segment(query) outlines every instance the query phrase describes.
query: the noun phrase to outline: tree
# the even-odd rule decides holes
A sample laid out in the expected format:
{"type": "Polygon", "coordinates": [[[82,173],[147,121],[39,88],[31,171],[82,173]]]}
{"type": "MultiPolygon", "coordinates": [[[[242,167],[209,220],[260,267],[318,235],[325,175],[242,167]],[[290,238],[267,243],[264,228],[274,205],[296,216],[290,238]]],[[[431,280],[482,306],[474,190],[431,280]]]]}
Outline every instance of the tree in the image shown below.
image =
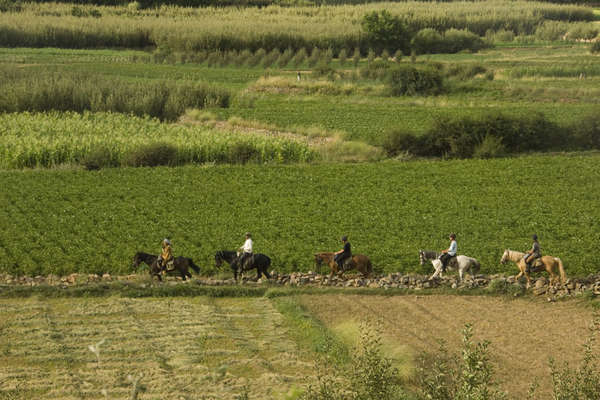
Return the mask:
{"type": "Polygon", "coordinates": [[[367,35],[370,47],[375,49],[378,54],[385,49],[392,51],[401,50],[407,54],[410,50],[409,46],[410,38],[406,28],[401,20],[398,16],[394,16],[386,10],[374,11],[365,15],[361,23],[362,28],[367,35]]]}

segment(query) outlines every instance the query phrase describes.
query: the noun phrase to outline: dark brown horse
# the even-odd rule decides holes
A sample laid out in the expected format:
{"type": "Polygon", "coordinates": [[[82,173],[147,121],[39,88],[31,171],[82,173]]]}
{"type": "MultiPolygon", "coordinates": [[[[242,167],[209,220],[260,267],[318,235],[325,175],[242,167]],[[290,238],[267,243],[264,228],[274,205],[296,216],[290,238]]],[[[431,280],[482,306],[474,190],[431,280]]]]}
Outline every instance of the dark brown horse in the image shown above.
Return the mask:
{"type": "MultiPolygon", "coordinates": [[[[167,270],[165,274],[170,275],[179,273],[183,281],[192,277],[191,273],[189,271],[190,268],[194,270],[196,274],[200,273],[200,268],[194,264],[193,259],[179,256],[173,259],[173,270],[167,270]]],[[[133,259],[132,267],[137,268],[142,262],[149,266],[149,272],[151,276],[156,276],[159,281],[163,281],[161,275],[162,271],[158,264],[158,257],[159,256],[141,252],[137,252],[133,259]]]]}
{"type": "Polygon", "coordinates": [[[215,253],[215,267],[221,267],[222,263],[225,262],[229,263],[234,273],[234,278],[237,282],[238,278],[238,274],[241,275],[246,271],[256,268],[257,272],[257,276],[256,280],[260,279],[262,273],[267,279],[271,279],[268,269],[271,263],[271,259],[266,255],[259,253],[253,255],[251,259],[242,266],[237,252],[233,251],[222,250],[215,253]]]}
{"type": "Polygon", "coordinates": [[[344,272],[355,269],[363,275],[363,277],[368,278],[372,273],[372,265],[369,258],[367,256],[360,254],[354,255],[344,263],[344,269],[340,271],[338,266],[334,259],[336,253],[328,252],[323,252],[314,254],[316,265],[320,268],[323,262],[327,264],[330,268],[330,278],[335,274],[342,276],[344,272]]]}

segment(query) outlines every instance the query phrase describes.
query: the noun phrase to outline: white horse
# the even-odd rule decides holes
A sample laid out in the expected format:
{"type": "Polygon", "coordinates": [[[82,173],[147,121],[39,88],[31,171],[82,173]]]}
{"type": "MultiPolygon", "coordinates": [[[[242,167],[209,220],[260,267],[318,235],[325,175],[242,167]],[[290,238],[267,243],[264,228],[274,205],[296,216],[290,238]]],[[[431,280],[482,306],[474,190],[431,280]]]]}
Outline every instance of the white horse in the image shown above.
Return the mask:
{"type": "MultiPolygon", "coordinates": [[[[472,276],[480,271],[480,263],[474,258],[463,255],[459,255],[450,260],[447,265],[447,269],[450,270],[457,269],[459,274],[459,279],[462,283],[464,276],[465,272],[469,272],[472,276]]],[[[442,276],[442,261],[438,258],[431,261],[435,271],[429,280],[442,276]]]]}

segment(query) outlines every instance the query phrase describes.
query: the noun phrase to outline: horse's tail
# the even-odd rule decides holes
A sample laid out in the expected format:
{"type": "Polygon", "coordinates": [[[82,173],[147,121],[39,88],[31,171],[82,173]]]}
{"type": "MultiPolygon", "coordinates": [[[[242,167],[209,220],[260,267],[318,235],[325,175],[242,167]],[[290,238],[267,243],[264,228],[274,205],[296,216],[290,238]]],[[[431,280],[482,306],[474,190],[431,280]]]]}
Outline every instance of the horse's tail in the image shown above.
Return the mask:
{"type": "Polygon", "coordinates": [[[556,257],[554,258],[558,263],[558,265],[561,278],[561,282],[563,285],[566,281],[566,274],[564,268],[564,266],[560,258],[556,257]]]}
{"type": "Polygon", "coordinates": [[[189,259],[189,263],[191,268],[195,271],[195,273],[199,274],[200,272],[200,268],[196,265],[195,264],[192,259],[189,259]]]}

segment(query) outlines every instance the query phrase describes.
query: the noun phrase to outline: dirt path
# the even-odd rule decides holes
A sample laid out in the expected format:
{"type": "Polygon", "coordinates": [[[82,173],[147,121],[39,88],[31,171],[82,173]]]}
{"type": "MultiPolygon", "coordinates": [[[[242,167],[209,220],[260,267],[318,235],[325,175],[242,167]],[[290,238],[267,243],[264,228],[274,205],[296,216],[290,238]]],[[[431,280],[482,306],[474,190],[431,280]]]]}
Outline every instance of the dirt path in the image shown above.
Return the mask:
{"type": "Polygon", "coordinates": [[[551,384],[548,364],[549,356],[560,362],[578,363],[582,357],[582,346],[589,334],[587,329],[594,313],[573,301],[549,303],[543,301],[509,300],[491,297],[459,296],[398,296],[392,297],[372,296],[314,295],[301,297],[303,304],[329,327],[343,335],[357,326],[360,321],[369,318],[380,320],[383,325],[384,339],[390,354],[395,354],[409,362],[420,352],[436,350],[438,346],[437,339],[442,338],[447,341],[449,348],[454,351],[460,349],[461,331],[466,323],[474,323],[475,340],[490,340],[491,352],[497,369],[496,378],[501,387],[509,392],[512,398],[525,398],[529,386],[535,379],[539,379],[540,387],[537,398],[549,398],[551,384]]]}

